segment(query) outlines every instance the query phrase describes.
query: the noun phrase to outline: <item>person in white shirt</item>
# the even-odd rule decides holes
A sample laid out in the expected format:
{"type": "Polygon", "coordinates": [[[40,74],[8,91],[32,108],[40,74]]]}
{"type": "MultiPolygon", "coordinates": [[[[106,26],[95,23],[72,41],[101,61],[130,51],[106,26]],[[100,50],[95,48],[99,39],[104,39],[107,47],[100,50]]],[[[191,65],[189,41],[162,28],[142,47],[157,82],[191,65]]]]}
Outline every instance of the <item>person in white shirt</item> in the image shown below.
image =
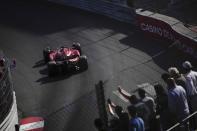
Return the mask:
{"type": "MultiPolygon", "coordinates": [[[[186,93],[183,87],[176,84],[174,79],[173,78],[169,78],[167,81],[168,93],[168,106],[169,110],[172,114],[172,118],[175,118],[176,121],[180,122],[184,119],[189,116],[190,112],[189,113],[189,109],[186,93]]],[[[189,130],[188,127],[188,123],[185,123],[181,129],[184,128],[189,130]]],[[[179,128],[178,130],[180,130],[179,128]]]]}
{"type": "MultiPolygon", "coordinates": [[[[192,113],[196,111],[197,111],[197,72],[192,70],[193,66],[192,65],[189,61],[184,61],[182,65],[184,73],[184,76],[186,80],[186,90],[188,98],[189,105],[190,109],[191,114],[192,113]]],[[[197,125],[197,118],[195,115],[195,124],[193,125],[197,125]]]]}
{"type": "Polygon", "coordinates": [[[184,75],[186,79],[186,90],[189,97],[196,95],[197,95],[197,72],[192,70],[192,66],[190,62],[188,61],[186,61],[182,64],[183,68],[183,69],[185,73],[184,75]]]}

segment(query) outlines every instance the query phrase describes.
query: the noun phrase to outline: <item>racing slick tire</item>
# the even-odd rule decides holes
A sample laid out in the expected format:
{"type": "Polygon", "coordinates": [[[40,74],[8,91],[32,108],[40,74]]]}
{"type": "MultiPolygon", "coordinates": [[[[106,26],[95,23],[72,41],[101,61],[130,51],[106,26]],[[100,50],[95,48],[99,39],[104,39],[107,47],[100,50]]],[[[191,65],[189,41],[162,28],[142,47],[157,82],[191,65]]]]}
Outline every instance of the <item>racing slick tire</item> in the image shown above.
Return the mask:
{"type": "Polygon", "coordinates": [[[62,68],[62,73],[64,74],[68,72],[69,71],[68,68],[68,61],[63,61],[62,68]]]}
{"type": "Polygon", "coordinates": [[[80,70],[87,70],[88,69],[88,65],[87,56],[83,55],[79,57],[79,66],[80,70]]]}
{"type": "Polygon", "coordinates": [[[51,51],[52,50],[48,47],[44,49],[43,52],[43,56],[45,63],[49,62],[50,58],[49,60],[49,55],[51,51]]]}
{"type": "Polygon", "coordinates": [[[62,72],[62,64],[63,66],[62,62],[59,62],[52,61],[48,62],[48,75],[51,77],[58,75],[62,72]]]}
{"type": "Polygon", "coordinates": [[[82,52],[81,48],[80,43],[74,43],[72,46],[73,48],[79,51],[79,52],[81,56],[82,52]]]}

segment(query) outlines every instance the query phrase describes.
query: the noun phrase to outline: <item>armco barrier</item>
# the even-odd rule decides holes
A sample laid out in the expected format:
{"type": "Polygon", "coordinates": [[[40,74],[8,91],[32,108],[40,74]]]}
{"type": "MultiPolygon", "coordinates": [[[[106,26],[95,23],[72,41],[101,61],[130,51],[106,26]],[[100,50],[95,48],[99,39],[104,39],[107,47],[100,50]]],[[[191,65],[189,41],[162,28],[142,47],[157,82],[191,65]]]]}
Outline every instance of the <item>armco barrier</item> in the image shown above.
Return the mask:
{"type": "Polygon", "coordinates": [[[197,58],[197,33],[193,32],[183,25],[183,23],[174,18],[159,14],[148,11],[144,11],[139,9],[139,10],[136,11],[136,16],[138,25],[143,33],[149,37],[159,39],[163,41],[166,41],[166,43],[178,41],[176,45],[177,47],[186,53],[187,53],[197,58]]]}
{"type": "Polygon", "coordinates": [[[122,4],[127,0],[122,0],[118,2],[118,0],[114,1],[116,0],[48,0],[48,1],[57,3],[78,8],[92,12],[104,15],[121,21],[129,23],[133,23],[134,24],[136,19],[135,17],[135,13],[134,9],[131,9],[126,6],[126,4],[122,4]],[[121,2],[122,1],[124,2],[121,2]]]}

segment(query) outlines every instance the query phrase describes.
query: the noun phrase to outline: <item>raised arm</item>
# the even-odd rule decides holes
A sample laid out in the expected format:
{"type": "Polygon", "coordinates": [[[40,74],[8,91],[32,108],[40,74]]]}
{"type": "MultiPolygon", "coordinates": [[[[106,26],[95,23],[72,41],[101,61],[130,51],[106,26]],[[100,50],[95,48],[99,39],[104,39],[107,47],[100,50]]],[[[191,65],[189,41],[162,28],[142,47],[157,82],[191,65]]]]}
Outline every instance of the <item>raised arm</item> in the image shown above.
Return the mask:
{"type": "Polygon", "coordinates": [[[130,96],[131,95],[129,95],[123,91],[122,87],[120,86],[118,86],[118,90],[120,94],[128,100],[129,100],[130,96]]]}
{"type": "Polygon", "coordinates": [[[107,101],[108,105],[107,103],[109,111],[109,113],[113,116],[115,116],[115,114],[113,110],[113,107],[114,109],[116,105],[114,103],[113,104],[109,98],[107,101]]]}

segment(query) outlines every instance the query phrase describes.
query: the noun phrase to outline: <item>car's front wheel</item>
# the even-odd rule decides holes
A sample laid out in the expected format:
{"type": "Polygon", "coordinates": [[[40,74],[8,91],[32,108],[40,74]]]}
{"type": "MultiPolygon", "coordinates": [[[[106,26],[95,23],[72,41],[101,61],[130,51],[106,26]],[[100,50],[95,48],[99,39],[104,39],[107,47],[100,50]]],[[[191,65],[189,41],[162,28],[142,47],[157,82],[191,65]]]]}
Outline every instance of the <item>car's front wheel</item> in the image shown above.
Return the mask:
{"type": "Polygon", "coordinates": [[[88,65],[87,56],[83,55],[79,57],[79,66],[80,70],[87,70],[88,69],[88,65]]]}
{"type": "Polygon", "coordinates": [[[62,73],[62,63],[60,62],[50,61],[48,64],[48,75],[52,77],[53,76],[60,75],[58,74],[62,73]]]}
{"type": "Polygon", "coordinates": [[[49,55],[51,51],[52,50],[48,47],[44,49],[43,52],[43,56],[45,63],[49,62],[50,58],[49,60],[49,55]]]}

